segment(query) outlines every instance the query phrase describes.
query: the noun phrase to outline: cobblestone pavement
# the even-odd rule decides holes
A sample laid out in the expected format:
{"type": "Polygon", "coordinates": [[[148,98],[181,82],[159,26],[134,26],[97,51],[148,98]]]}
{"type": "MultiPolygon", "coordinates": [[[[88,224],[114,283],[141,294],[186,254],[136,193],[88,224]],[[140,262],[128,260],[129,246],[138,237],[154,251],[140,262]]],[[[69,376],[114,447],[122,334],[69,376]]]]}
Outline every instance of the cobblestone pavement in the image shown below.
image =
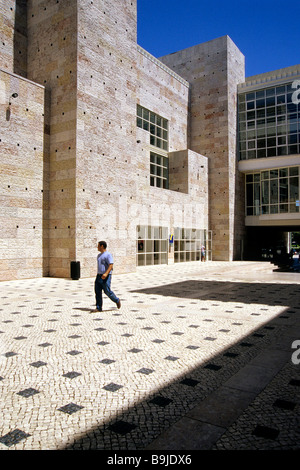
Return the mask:
{"type": "Polygon", "coordinates": [[[109,299],[105,299],[103,313],[91,311],[94,307],[93,279],[71,280],[49,278],[0,282],[0,450],[45,450],[84,449],[130,450],[256,449],[300,449],[300,367],[296,348],[300,349],[300,274],[274,272],[271,264],[243,262],[225,263],[209,262],[139,268],[136,273],[113,276],[112,287],[123,303],[119,311],[109,299]]]}

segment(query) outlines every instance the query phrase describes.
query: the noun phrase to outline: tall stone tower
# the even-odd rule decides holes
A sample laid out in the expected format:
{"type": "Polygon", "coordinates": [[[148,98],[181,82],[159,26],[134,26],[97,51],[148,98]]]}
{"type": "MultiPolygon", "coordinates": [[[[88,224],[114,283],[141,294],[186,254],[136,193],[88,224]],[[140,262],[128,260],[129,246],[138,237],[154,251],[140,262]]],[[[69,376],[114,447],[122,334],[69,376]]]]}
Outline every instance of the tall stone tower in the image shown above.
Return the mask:
{"type": "Polygon", "coordinates": [[[43,210],[45,202],[44,179],[44,87],[27,80],[27,6],[25,0],[0,0],[0,201],[0,280],[30,277],[41,277],[45,271],[43,241],[44,237],[43,210]]]}
{"type": "Polygon", "coordinates": [[[175,53],[161,58],[164,63],[184,78],[191,83],[190,108],[190,125],[189,148],[208,157],[209,161],[209,217],[210,225],[213,235],[213,256],[215,260],[231,260],[238,257],[243,223],[244,209],[239,191],[237,166],[236,149],[237,97],[237,84],[243,82],[245,78],[244,65],[244,57],[229,37],[225,36],[175,53]]]}
{"type": "Polygon", "coordinates": [[[82,260],[85,269],[84,276],[95,275],[95,249],[97,240],[101,235],[101,227],[106,227],[105,233],[110,235],[111,244],[119,242],[107,229],[115,217],[109,212],[111,191],[109,181],[114,181],[113,174],[123,170],[123,178],[119,180],[118,185],[125,184],[128,166],[135,163],[136,67],[136,0],[109,1],[105,0],[27,0],[28,31],[28,79],[45,86],[47,98],[45,136],[45,153],[49,166],[48,197],[48,228],[49,276],[69,276],[70,261],[78,259],[82,260]]]}

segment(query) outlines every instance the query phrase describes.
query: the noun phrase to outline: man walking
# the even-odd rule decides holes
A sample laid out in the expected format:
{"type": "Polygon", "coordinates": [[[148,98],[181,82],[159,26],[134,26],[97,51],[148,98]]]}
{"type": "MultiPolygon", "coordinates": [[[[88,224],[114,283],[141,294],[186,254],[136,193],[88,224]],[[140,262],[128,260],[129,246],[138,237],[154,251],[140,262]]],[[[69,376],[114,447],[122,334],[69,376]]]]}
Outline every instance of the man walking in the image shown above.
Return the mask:
{"type": "Polygon", "coordinates": [[[113,258],[110,252],[106,251],[107,245],[105,241],[99,241],[98,244],[98,251],[100,252],[97,257],[97,276],[95,281],[95,285],[96,307],[97,311],[102,311],[102,306],[103,302],[102,297],[102,290],[120,309],[121,305],[120,299],[111,291],[111,279],[113,267],[113,258]]]}

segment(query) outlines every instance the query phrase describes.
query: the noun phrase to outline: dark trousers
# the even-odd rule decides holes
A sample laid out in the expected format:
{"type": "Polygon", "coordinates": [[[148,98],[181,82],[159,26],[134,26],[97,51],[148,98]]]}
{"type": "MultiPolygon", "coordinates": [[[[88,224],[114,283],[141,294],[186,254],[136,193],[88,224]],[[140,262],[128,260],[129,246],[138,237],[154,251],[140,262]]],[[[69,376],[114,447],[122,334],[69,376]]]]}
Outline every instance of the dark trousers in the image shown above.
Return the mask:
{"type": "Polygon", "coordinates": [[[103,300],[102,295],[102,291],[115,303],[119,303],[119,299],[114,293],[111,289],[111,274],[108,275],[106,279],[102,279],[102,275],[98,274],[95,280],[95,289],[96,303],[96,307],[98,310],[102,310],[103,300]]]}

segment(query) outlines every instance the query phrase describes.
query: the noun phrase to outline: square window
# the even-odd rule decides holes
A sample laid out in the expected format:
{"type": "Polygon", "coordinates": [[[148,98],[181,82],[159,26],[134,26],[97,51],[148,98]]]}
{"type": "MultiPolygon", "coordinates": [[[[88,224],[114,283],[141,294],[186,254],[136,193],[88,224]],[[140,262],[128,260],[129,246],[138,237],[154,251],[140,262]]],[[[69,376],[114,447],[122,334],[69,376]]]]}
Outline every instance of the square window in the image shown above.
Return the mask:
{"type": "Polygon", "coordinates": [[[256,107],[259,108],[264,108],[266,104],[265,99],[258,99],[256,102],[256,107]]]}
{"type": "Polygon", "coordinates": [[[256,99],[264,98],[265,96],[265,90],[260,90],[256,92],[256,99]]]}
{"type": "Polygon", "coordinates": [[[267,107],[274,106],[275,104],[275,96],[271,96],[273,97],[267,97],[266,100],[266,105],[267,107]]]}
{"type": "Polygon", "coordinates": [[[270,88],[266,89],[266,94],[267,98],[269,96],[274,96],[275,94],[275,88],[270,88]]]}
{"type": "Polygon", "coordinates": [[[261,149],[257,150],[257,158],[265,158],[266,156],[266,149],[261,149]]]}
{"type": "Polygon", "coordinates": [[[277,87],[276,88],[276,95],[284,94],[286,91],[285,85],[277,87]]]}
{"type": "Polygon", "coordinates": [[[246,100],[249,101],[254,100],[255,98],[255,93],[251,92],[253,93],[247,93],[246,96],[246,100]]]}
{"type": "Polygon", "coordinates": [[[286,102],[286,96],[284,95],[280,95],[276,97],[276,100],[277,104],[285,104],[286,102]]]}
{"type": "Polygon", "coordinates": [[[274,148],[268,148],[267,151],[267,157],[272,157],[276,156],[276,147],[272,147],[274,148]]]}

